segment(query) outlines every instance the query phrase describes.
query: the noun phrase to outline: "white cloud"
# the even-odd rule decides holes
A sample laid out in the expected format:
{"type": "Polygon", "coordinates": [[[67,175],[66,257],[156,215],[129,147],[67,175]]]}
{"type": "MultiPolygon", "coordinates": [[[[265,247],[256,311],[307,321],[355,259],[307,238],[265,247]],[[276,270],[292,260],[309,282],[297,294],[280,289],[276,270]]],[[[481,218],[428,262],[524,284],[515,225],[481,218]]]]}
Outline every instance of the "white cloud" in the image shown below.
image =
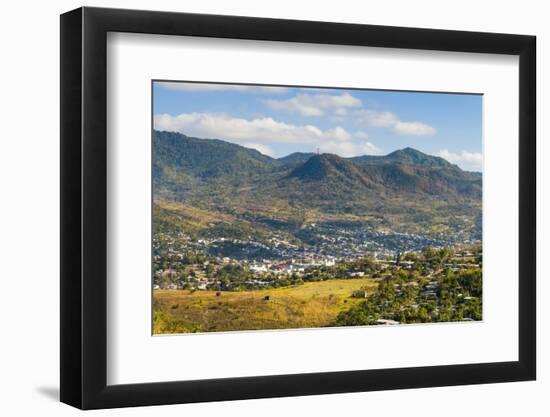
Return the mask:
{"type": "Polygon", "coordinates": [[[390,112],[384,111],[378,111],[363,109],[356,114],[361,117],[360,121],[369,126],[378,127],[391,127],[399,122],[399,118],[394,114],[390,112]]]}
{"type": "Polygon", "coordinates": [[[365,140],[369,138],[369,136],[367,132],[361,131],[356,131],[354,134],[354,135],[356,138],[365,139],[365,140]]]}
{"type": "Polygon", "coordinates": [[[271,109],[291,112],[296,112],[303,116],[322,116],[328,113],[333,113],[342,116],[347,114],[347,108],[356,108],[362,105],[361,101],[348,93],[339,95],[319,94],[312,95],[308,94],[299,94],[289,99],[280,100],[272,99],[264,101],[271,109]]]}
{"type": "Polygon", "coordinates": [[[297,113],[303,116],[322,116],[327,115],[331,116],[331,120],[342,120],[347,117],[353,117],[360,124],[373,127],[390,128],[396,133],[402,135],[413,135],[417,136],[428,135],[432,135],[436,133],[436,129],[428,124],[416,121],[401,121],[397,115],[388,111],[380,111],[362,108],[362,101],[348,93],[344,93],[339,95],[319,94],[299,94],[294,97],[287,99],[273,99],[265,100],[265,102],[271,109],[297,113]]]}
{"type": "Polygon", "coordinates": [[[326,140],[349,141],[352,137],[343,127],[336,127],[332,129],[324,130],[312,125],[295,125],[277,121],[269,117],[259,118],[250,120],[239,118],[235,118],[223,113],[184,113],[179,115],[159,114],[154,115],[154,128],[158,130],[176,131],[191,136],[203,138],[218,138],[238,143],[281,143],[312,144],[326,140]]]}
{"type": "Polygon", "coordinates": [[[464,151],[464,150],[459,153],[453,153],[447,150],[448,149],[444,149],[439,151],[439,156],[454,164],[459,165],[462,169],[470,171],[482,171],[482,165],[483,159],[481,153],[472,152],[464,151]]]}
{"type": "Polygon", "coordinates": [[[373,155],[381,155],[384,153],[382,149],[378,148],[377,146],[370,142],[365,142],[362,147],[364,151],[364,154],[373,155]]]}
{"type": "MultiPolygon", "coordinates": [[[[300,89],[304,91],[311,92],[312,94],[302,93],[287,99],[268,99],[264,101],[272,110],[291,112],[310,117],[328,116],[332,122],[338,123],[350,118],[355,120],[360,125],[383,128],[391,128],[393,132],[402,135],[412,135],[417,136],[432,135],[436,133],[436,129],[428,124],[417,121],[403,121],[394,113],[387,111],[380,111],[362,108],[363,104],[361,100],[346,92],[338,95],[321,93],[313,95],[314,91],[325,91],[321,89],[300,89]]],[[[198,91],[211,92],[225,91],[248,92],[256,94],[279,94],[288,92],[290,88],[282,87],[205,83],[175,82],[156,82],[161,88],[179,91],[198,91]]]]}
{"type": "Polygon", "coordinates": [[[360,143],[348,142],[330,141],[323,143],[319,146],[319,151],[327,153],[333,153],[343,157],[350,157],[364,155],[380,155],[383,153],[381,149],[369,142],[360,143]]]}
{"type": "Polygon", "coordinates": [[[274,156],[274,153],[272,149],[268,146],[264,144],[256,143],[247,143],[242,146],[253,149],[257,150],[261,153],[265,155],[272,156],[274,156]]]}
{"type": "Polygon", "coordinates": [[[225,91],[244,92],[268,94],[282,94],[288,92],[288,88],[284,87],[259,86],[247,85],[225,84],[203,83],[175,82],[156,82],[160,87],[169,90],[177,91],[200,92],[214,92],[225,91]]]}
{"type": "Polygon", "coordinates": [[[413,135],[417,136],[426,135],[432,135],[436,133],[436,129],[429,125],[424,123],[418,122],[404,122],[398,121],[393,128],[396,133],[403,135],[413,135]]]}
{"type": "Polygon", "coordinates": [[[344,128],[340,127],[338,127],[331,129],[327,130],[325,135],[328,137],[334,138],[340,141],[348,141],[352,139],[352,137],[344,128]]]}
{"type": "Polygon", "coordinates": [[[436,129],[430,125],[420,122],[415,121],[409,122],[401,121],[397,115],[391,112],[385,111],[378,111],[367,109],[362,109],[355,112],[356,117],[358,117],[359,123],[368,126],[390,128],[396,133],[402,135],[413,135],[417,136],[432,135],[436,133],[436,129]]]}
{"type": "Polygon", "coordinates": [[[173,131],[201,138],[216,138],[239,144],[243,146],[255,149],[266,155],[273,156],[275,153],[269,144],[286,144],[303,145],[307,149],[318,149],[323,152],[334,153],[344,157],[348,157],[369,154],[377,155],[382,154],[382,150],[372,143],[367,141],[368,135],[365,131],[356,131],[353,135],[341,126],[325,130],[313,125],[296,125],[280,122],[268,117],[249,120],[218,113],[184,113],[179,115],[159,114],[154,115],[154,129],[159,130],[173,131]]]}

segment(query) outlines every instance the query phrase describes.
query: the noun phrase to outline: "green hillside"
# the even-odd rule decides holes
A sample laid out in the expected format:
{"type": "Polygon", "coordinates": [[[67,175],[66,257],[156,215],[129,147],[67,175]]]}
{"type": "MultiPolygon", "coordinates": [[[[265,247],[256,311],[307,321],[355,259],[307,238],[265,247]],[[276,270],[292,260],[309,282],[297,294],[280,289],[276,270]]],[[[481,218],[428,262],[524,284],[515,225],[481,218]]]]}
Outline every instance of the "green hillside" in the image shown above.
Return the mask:
{"type": "MultiPolygon", "coordinates": [[[[277,160],[254,150],[220,140],[194,138],[171,132],[154,132],[153,175],[153,191],[157,206],[175,202],[184,203],[218,219],[228,215],[231,219],[227,224],[277,231],[294,236],[310,223],[343,221],[360,226],[370,225],[376,228],[388,228],[394,231],[439,235],[446,233],[460,233],[475,239],[481,237],[481,174],[465,171],[441,158],[425,154],[411,148],[396,151],[384,156],[367,156],[344,158],[330,154],[295,153],[277,160]]],[[[163,225],[172,218],[173,224],[185,224],[185,220],[174,211],[163,210],[163,225]]],[[[207,229],[217,222],[209,222],[200,226],[207,229]]]]}

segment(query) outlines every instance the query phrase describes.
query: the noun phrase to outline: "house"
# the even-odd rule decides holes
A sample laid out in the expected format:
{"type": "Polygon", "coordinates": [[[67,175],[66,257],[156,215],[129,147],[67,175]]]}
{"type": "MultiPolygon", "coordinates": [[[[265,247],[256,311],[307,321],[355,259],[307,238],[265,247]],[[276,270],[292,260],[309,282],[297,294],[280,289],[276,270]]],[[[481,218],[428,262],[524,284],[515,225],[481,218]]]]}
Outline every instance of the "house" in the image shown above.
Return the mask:
{"type": "Polygon", "coordinates": [[[305,269],[304,267],[300,265],[301,266],[294,265],[290,265],[289,270],[293,272],[298,272],[302,273],[306,270],[305,269]]]}
{"type": "Polygon", "coordinates": [[[256,265],[250,265],[250,270],[254,272],[267,272],[267,267],[264,265],[260,265],[254,264],[256,265]]]}

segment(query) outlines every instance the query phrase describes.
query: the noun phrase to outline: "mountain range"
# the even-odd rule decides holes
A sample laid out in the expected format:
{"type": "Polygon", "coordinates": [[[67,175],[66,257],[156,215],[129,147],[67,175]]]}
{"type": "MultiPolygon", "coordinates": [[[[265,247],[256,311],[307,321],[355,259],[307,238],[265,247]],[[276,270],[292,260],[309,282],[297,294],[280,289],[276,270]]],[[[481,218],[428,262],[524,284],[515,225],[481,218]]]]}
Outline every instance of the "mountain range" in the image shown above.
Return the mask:
{"type": "Polygon", "coordinates": [[[464,171],[442,158],[425,154],[412,148],[398,150],[384,156],[368,155],[346,158],[332,154],[294,153],[276,160],[255,150],[220,140],[192,138],[178,133],[154,131],[153,175],[156,195],[167,191],[171,194],[184,193],[188,185],[209,182],[221,182],[237,186],[247,183],[281,194],[287,187],[294,196],[296,189],[303,189],[305,194],[310,194],[311,188],[331,194],[335,191],[345,191],[349,198],[356,198],[358,193],[379,194],[406,194],[414,196],[428,195],[447,200],[462,198],[480,199],[482,183],[481,174],[464,171]]]}
{"type": "Polygon", "coordinates": [[[273,158],[255,150],[221,140],[196,138],[173,132],[155,131],[153,135],[153,191],[155,203],[164,220],[191,228],[204,223],[203,219],[230,219],[225,222],[243,230],[285,230],[290,233],[313,222],[355,222],[362,227],[367,224],[375,228],[384,227],[396,231],[432,234],[456,233],[479,236],[481,232],[481,208],[482,174],[464,171],[442,158],[426,154],[411,148],[402,149],[383,156],[368,155],[346,158],[326,153],[294,153],[281,158],[273,158]],[[175,212],[174,204],[180,204],[175,212]]]}

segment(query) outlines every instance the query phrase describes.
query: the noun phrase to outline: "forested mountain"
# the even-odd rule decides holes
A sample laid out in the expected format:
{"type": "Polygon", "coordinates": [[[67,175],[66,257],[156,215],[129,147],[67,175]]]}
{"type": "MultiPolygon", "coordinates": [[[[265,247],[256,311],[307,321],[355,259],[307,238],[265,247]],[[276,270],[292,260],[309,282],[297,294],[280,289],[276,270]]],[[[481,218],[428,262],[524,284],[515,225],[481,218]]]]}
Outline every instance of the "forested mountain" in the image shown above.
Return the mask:
{"type": "Polygon", "coordinates": [[[282,162],[287,165],[304,163],[305,162],[310,158],[315,155],[315,153],[307,152],[306,153],[302,152],[295,152],[284,157],[278,158],[278,161],[282,162]]]}
{"type": "Polygon", "coordinates": [[[156,193],[168,192],[172,195],[191,191],[191,187],[210,182],[243,186],[247,185],[260,191],[277,190],[278,198],[287,187],[290,194],[297,189],[316,187],[320,190],[342,191],[354,200],[361,193],[386,195],[404,193],[417,196],[428,195],[443,199],[470,198],[479,199],[481,195],[481,175],[467,172],[439,157],[428,155],[411,148],[395,151],[385,156],[374,156],[368,155],[350,158],[344,158],[331,154],[294,153],[282,158],[274,159],[255,150],[220,140],[194,138],[171,132],[154,132],[153,174],[156,193]]]}
{"type": "Polygon", "coordinates": [[[265,172],[271,170],[276,163],[274,159],[261,153],[256,150],[247,148],[216,139],[199,139],[172,132],[154,132],[153,143],[153,154],[154,174],[157,180],[161,177],[165,169],[180,171],[192,176],[205,178],[222,176],[243,175],[265,172]]]}
{"type": "Polygon", "coordinates": [[[225,228],[237,228],[239,233],[268,232],[276,228],[292,234],[313,222],[351,222],[361,226],[370,225],[375,228],[386,227],[394,231],[430,234],[458,233],[477,238],[481,237],[481,174],[467,172],[439,157],[428,155],[411,148],[402,149],[383,156],[365,156],[346,158],[331,154],[295,153],[276,160],[255,150],[220,140],[194,138],[171,132],[154,132],[153,155],[153,191],[156,204],[166,209],[169,203],[185,204],[174,211],[163,211],[163,221],[171,221],[172,216],[177,224],[190,227],[199,224],[209,228],[204,219],[211,218],[210,225],[219,223],[215,220],[224,219],[225,228]],[[181,207],[186,207],[184,216],[181,207]]]}

